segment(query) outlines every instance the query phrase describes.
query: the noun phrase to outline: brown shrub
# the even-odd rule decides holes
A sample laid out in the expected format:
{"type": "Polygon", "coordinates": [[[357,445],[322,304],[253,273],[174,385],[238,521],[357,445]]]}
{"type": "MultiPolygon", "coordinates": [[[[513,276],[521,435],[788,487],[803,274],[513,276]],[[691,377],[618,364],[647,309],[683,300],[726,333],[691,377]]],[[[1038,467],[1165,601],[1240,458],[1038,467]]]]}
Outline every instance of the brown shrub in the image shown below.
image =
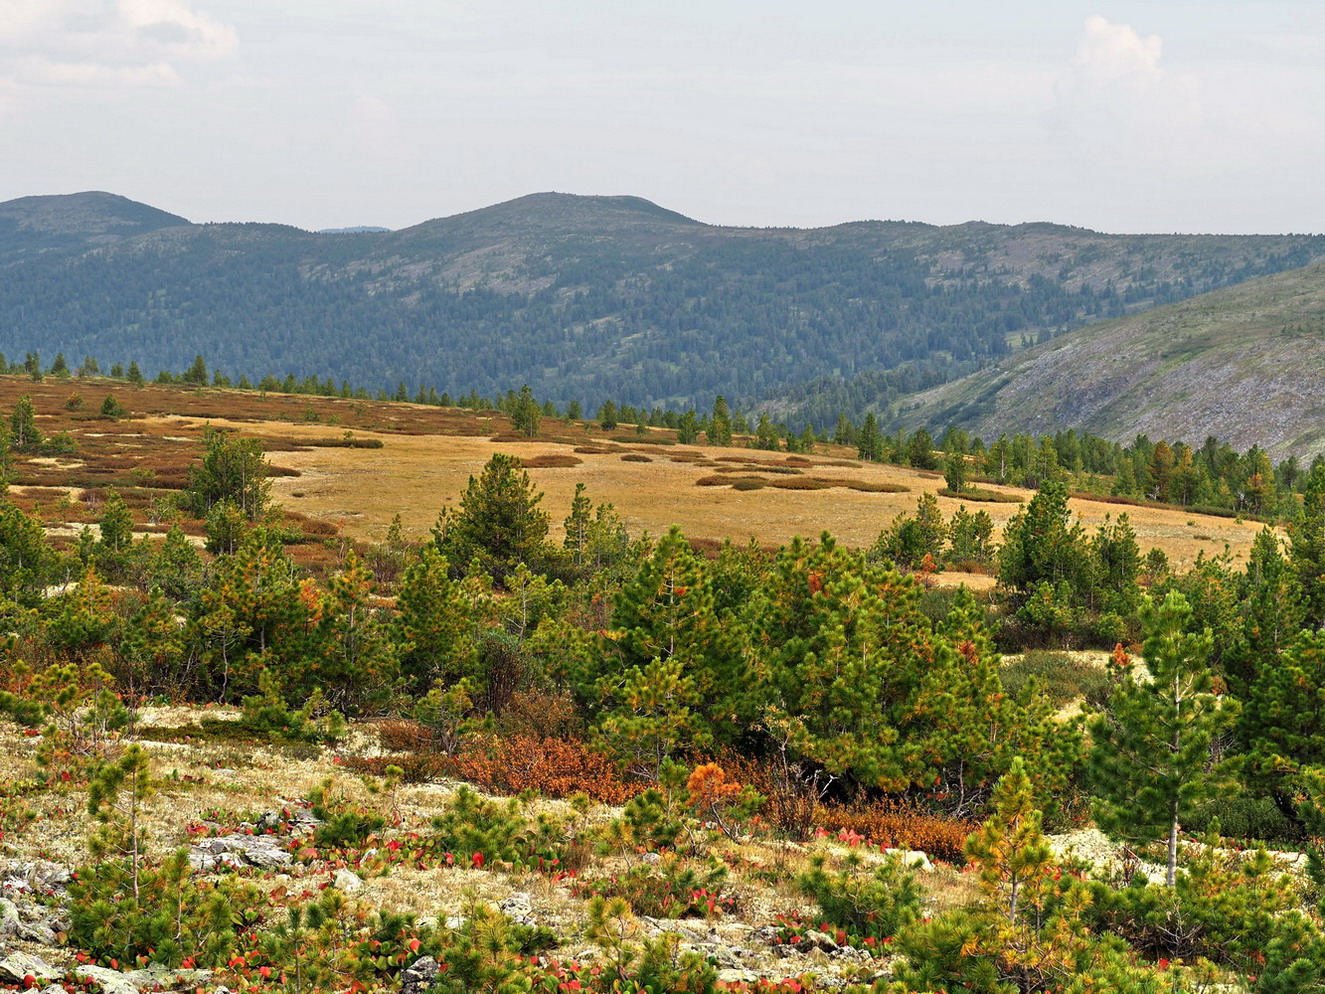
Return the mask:
{"type": "Polygon", "coordinates": [[[500,715],[498,728],[504,736],[531,736],[537,738],[562,738],[575,736],[579,724],[573,700],[568,691],[548,692],[540,690],[521,690],[513,693],[500,715]]]}
{"type": "Polygon", "coordinates": [[[741,477],[731,480],[732,489],[736,491],[753,491],[762,489],[766,486],[766,481],[752,477],[741,477]]]}
{"type": "Polygon", "coordinates": [[[945,487],[938,491],[939,495],[960,500],[966,500],[974,502],[1007,503],[1022,503],[1024,499],[1022,496],[978,488],[968,488],[959,492],[951,490],[945,487]]]}
{"type": "Polygon", "coordinates": [[[572,450],[577,453],[598,455],[607,454],[617,450],[615,447],[603,447],[585,445],[576,447],[572,450]]]}
{"type": "Polygon", "coordinates": [[[731,484],[732,480],[722,475],[712,474],[701,477],[695,481],[695,485],[703,487],[708,486],[727,486],[731,484]]]}
{"type": "Polygon", "coordinates": [[[979,826],[974,823],[942,817],[925,811],[904,802],[883,801],[856,805],[826,805],[819,808],[818,819],[823,827],[832,831],[849,830],[862,835],[872,843],[880,847],[923,850],[933,857],[956,863],[965,863],[965,841],[979,826]]]}
{"type": "Polygon", "coordinates": [[[631,452],[625,454],[620,457],[622,462],[643,463],[650,463],[654,460],[649,456],[638,453],[631,452]]]}
{"type": "Polygon", "coordinates": [[[624,783],[615,765],[606,756],[591,750],[578,740],[536,737],[521,735],[499,740],[491,739],[482,745],[465,750],[457,757],[456,772],[462,778],[494,792],[517,794],[530,789],[547,796],[564,798],[581,792],[603,803],[621,804],[640,791],[641,787],[624,783]]]}
{"type": "Polygon", "coordinates": [[[840,484],[833,481],[806,477],[787,479],[775,479],[767,481],[768,485],[780,489],[789,490],[806,491],[827,489],[840,484]]]}
{"type": "Polygon", "coordinates": [[[545,454],[521,459],[521,464],[526,468],[568,468],[582,464],[583,460],[569,454],[545,454]]]}
{"type": "Polygon", "coordinates": [[[425,725],[415,720],[394,718],[377,721],[373,726],[383,747],[394,751],[408,751],[430,749],[434,744],[433,735],[425,725]]]}

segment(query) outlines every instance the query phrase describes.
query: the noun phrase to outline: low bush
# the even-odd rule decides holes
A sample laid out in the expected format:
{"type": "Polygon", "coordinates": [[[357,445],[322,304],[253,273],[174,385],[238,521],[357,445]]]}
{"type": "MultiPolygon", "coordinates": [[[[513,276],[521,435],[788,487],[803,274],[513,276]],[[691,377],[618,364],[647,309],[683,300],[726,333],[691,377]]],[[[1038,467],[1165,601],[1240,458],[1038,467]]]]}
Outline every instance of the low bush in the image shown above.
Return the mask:
{"type": "Polygon", "coordinates": [[[946,487],[939,490],[938,495],[971,502],[1006,503],[1021,503],[1026,499],[1019,495],[1011,494],[979,488],[967,488],[960,491],[954,491],[946,487]]]}
{"type": "Polygon", "coordinates": [[[1077,700],[1097,701],[1107,694],[1108,677],[1103,667],[1084,660],[1074,659],[1069,653],[1044,650],[1031,650],[1001,668],[999,673],[1005,692],[1015,696],[1033,679],[1055,704],[1060,707],[1077,700]]]}
{"type": "Polygon", "coordinates": [[[920,850],[935,858],[960,864],[965,863],[965,845],[967,837],[978,827],[973,823],[934,815],[914,805],[898,801],[882,801],[867,804],[823,806],[818,812],[818,820],[824,827],[832,830],[853,832],[879,847],[920,850]]]}
{"type": "Polygon", "coordinates": [[[622,455],[620,458],[622,462],[641,463],[649,463],[653,462],[652,457],[638,453],[631,452],[622,455]]]}
{"type": "Polygon", "coordinates": [[[890,939],[899,929],[916,921],[921,916],[921,893],[913,871],[904,867],[899,859],[891,857],[872,867],[865,867],[858,854],[851,853],[842,869],[830,868],[826,855],[820,852],[813,857],[810,870],[797,878],[797,885],[803,894],[817,903],[826,919],[845,932],[849,939],[890,939]]]}
{"type": "Polygon", "coordinates": [[[735,899],[720,892],[727,873],[726,867],[716,860],[700,865],[669,855],[656,868],[645,864],[639,864],[611,877],[577,879],[572,892],[578,897],[618,897],[626,900],[635,914],[658,918],[674,919],[692,917],[712,917],[736,911],[735,899]]]}
{"type": "Polygon", "coordinates": [[[427,846],[435,853],[445,853],[449,861],[481,868],[500,862],[519,869],[527,868],[552,870],[570,866],[575,860],[567,860],[573,847],[566,824],[544,813],[537,814],[531,822],[526,812],[526,802],[513,798],[503,802],[483,798],[466,786],[456,791],[449,810],[433,819],[432,826],[435,834],[427,840],[427,846]]]}
{"type": "Polygon", "coordinates": [[[640,791],[638,786],[625,784],[612,760],[575,740],[516,735],[503,739],[491,739],[469,746],[456,758],[455,771],[459,777],[495,792],[517,794],[530,790],[552,797],[568,797],[582,793],[597,801],[614,804],[623,803],[640,791]]]}
{"type": "Polygon", "coordinates": [[[545,468],[569,468],[583,464],[582,460],[573,455],[553,453],[529,457],[521,457],[520,462],[523,467],[528,469],[545,468]]]}

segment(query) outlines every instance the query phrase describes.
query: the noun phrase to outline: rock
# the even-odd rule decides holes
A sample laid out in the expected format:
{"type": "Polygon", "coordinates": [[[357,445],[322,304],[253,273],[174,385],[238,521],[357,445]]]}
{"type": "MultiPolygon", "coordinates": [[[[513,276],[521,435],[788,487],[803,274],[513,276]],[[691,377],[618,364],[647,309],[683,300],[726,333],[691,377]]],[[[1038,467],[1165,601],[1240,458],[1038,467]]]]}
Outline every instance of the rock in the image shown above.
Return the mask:
{"type": "Polygon", "coordinates": [[[333,878],[332,886],[346,893],[353,893],[362,889],[364,884],[361,878],[348,869],[342,868],[336,871],[333,878]]]}
{"type": "Polygon", "coordinates": [[[59,979],[64,973],[51,966],[38,956],[22,952],[13,952],[0,961],[0,980],[22,984],[29,975],[40,983],[48,983],[59,979]]]}
{"type": "Polygon", "coordinates": [[[189,862],[194,869],[206,871],[224,865],[233,867],[251,865],[267,869],[285,868],[293,862],[291,854],[283,849],[275,837],[263,835],[230,834],[226,836],[201,840],[190,849],[189,862]]]}
{"type": "Polygon", "coordinates": [[[72,879],[72,874],[68,869],[58,864],[40,859],[7,866],[0,880],[0,888],[7,892],[50,894],[63,891],[72,879]]]}
{"type": "Polygon", "coordinates": [[[641,858],[642,862],[648,865],[654,866],[658,865],[662,862],[662,858],[660,854],[656,852],[646,852],[641,858]]]}
{"type": "Polygon", "coordinates": [[[45,946],[55,946],[58,942],[58,938],[54,929],[46,922],[37,921],[37,922],[18,924],[15,933],[19,938],[45,946]]]}
{"type": "Polygon", "coordinates": [[[502,913],[513,917],[517,915],[529,915],[532,911],[532,902],[529,894],[525,892],[515,892],[498,902],[498,908],[502,913]]]}
{"type": "Polygon", "coordinates": [[[18,930],[20,923],[18,907],[8,899],[0,898],[0,935],[8,935],[15,934],[18,930]]]}
{"type": "Polygon", "coordinates": [[[924,851],[893,849],[884,849],[886,855],[898,857],[903,866],[919,870],[926,873],[934,871],[933,863],[924,851]]]}
{"type": "Polygon", "coordinates": [[[139,987],[133,983],[121,972],[102,967],[83,965],[78,965],[73,968],[73,974],[77,979],[85,981],[105,994],[140,994],[139,987]]]}
{"type": "Polygon", "coordinates": [[[852,947],[848,945],[844,945],[838,947],[831,955],[835,958],[848,961],[864,962],[872,959],[870,953],[865,950],[852,947]]]}
{"type": "Polygon", "coordinates": [[[208,970],[182,969],[171,969],[161,964],[154,964],[144,969],[130,971],[123,974],[124,979],[138,988],[168,989],[183,988],[196,988],[210,981],[213,972],[208,970]]]}
{"type": "Polygon", "coordinates": [[[406,970],[401,972],[401,994],[423,994],[430,989],[439,973],[439,964],[434,958],[425,956],[417,960],[406,970]]]}
{"type": "Polygon", "coordinates": [[[536,926],[537,922],[533,915],[532,902],[529,894],[524,892],[516,892],[498,902],[497,906],[500,911],[518,924],[530,927],[536,926]]]}
{"type": "Polygon", "coordinates": [[[836,952],[839,947],[835,940],[826,933],[815,930],[807,930],[795,946],[801,952],[808,952],[817,949],[830,954],[836,952]]]}

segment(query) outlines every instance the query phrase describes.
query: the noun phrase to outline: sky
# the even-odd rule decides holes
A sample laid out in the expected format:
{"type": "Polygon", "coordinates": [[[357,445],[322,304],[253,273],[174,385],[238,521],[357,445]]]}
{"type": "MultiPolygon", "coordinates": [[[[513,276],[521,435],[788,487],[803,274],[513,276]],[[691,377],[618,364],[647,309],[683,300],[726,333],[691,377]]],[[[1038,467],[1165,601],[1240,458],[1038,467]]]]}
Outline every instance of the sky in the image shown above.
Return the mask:
{"type": "Polygon", "coordinates": [[[1115,2],[1064,0],[820,0],[68,0],[0,0],[0,199],[95,189],[121,194],[199,221],[275,221],[312,229],[357,225],[400,227],[541,191],[638,195],[711,224],[809,227],[869,218],[937,223],[1051,221],[1116,232],[1325,233],[1325,3],[1280,0],[1115,2]]]}

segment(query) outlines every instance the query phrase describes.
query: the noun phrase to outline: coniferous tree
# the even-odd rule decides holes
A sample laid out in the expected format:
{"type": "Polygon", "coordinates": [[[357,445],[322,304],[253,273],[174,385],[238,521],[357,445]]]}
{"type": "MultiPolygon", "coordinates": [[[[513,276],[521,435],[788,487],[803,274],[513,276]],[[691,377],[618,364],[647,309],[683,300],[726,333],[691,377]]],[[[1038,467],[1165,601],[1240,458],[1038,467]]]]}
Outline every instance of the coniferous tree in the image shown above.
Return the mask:
{"type": "Polygon", "coordinates": [[[1209,630],[1198,634],[1186,630],[1193,612],[1181,594],[1172,591],[1160,605],[1148,599],[1141,608],[1145,634],[1143,653],[1149,677],[1139,680],[1128,665],[1115,667],[1114,684],[1104,708],[1090,722],[1092,745],[1089,760],[1099,826],[1112,836],[1133,841],[1153,841],[1167,836],[1167,885],[1174,885],[1180,829],[1201,804],[1218,795],[1223,785],[1222,770],[1214,751],[1219,735],[1232,726],[1239,712],[1235,702],[1217,697],[1210,659],[1213,637],[1209,630]]]}
{"type": "Polygon", "coordinates": [[[454,569],[466,571],[472,562],[501,585],[520,562],[541,573],[548,561],[550,550],[547,541],[549,523],[548,514],[537,507],[544,495],[535,491],[527,471],[523,470],[515,457],[499,453],[493,455],[478,478],[471,477],[457,509],[445,509],[433,531],[437,548],[454,569]]]}
{"type": "Polygon", "coordinates": [[[732,445],[733,425],[727,403],[724,397],[720,395],[715,398],[712,415],[710,419],[707,434],[708,445],[726,447],[732,445]]]}
{"type": "Polygon", "coordinates": [[[1300,519],[1290,527],[1291,542],[1289,558],[1297,578],[1306,623],[1315,629],[1325,626],[1325,463],[1312,466],[1305,488],[1300,519]]]}
{"type": "Polygon", "coordinates": [[[14,451],[26,453],[38,451],[43,441],[43,437],[35,422],[35,410],[30,396],[26,394],[19,397],[11,414],[9,437],[10,445],[14,451]]]}
{"type": "Polygon", "coordinates": [[[209,427],[204,434],[206,450],[200,462],[191,467],[181,503],[196,516],[205,518],[216,504],[229,501],[251,522],[264,513],[270,492],[270,482],[267,477],[268,468],[260,441],[256,439],[241,439],[209,427]]]}

